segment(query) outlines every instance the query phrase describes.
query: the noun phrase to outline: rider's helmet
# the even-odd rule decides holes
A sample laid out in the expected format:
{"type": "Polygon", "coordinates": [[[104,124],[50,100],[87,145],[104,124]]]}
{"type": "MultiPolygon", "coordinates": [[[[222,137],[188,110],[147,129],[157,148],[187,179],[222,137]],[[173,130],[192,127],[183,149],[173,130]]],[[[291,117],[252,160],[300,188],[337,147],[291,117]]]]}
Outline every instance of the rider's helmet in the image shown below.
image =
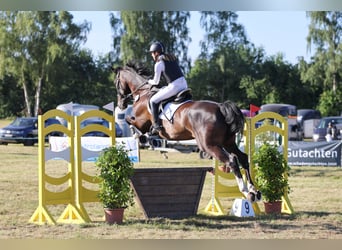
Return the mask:
{"type": "Polygon", "coordinates": [[[151,44],[149,52],[160,52],[158,53],[163,54],[165,50],[164,47],[164,46],[161,42],[157,41],[155,42],[154,42],[151,44]]]}

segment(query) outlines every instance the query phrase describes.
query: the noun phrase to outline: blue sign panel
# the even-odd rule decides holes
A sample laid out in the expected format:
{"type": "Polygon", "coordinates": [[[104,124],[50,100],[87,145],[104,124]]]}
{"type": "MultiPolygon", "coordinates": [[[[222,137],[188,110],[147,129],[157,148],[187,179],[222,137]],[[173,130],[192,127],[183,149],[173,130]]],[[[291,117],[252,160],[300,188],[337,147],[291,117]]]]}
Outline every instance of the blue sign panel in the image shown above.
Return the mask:
{"type": "Polygon", "coordinates": [[[341,152],[342,146],[341,148],[342,143],[341,141],[321,142],[306,142],[288,141],[288,164],[295,166],[341,166],[341,152]]]}

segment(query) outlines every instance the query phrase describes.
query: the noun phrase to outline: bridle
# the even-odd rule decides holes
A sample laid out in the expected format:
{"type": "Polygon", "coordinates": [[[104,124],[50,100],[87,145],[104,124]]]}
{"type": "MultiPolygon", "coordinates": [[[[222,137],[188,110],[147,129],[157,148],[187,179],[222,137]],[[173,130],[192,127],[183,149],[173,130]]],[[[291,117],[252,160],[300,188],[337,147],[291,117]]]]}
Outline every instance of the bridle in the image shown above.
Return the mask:
{"type": "Polygon", "coordinates": [[[115,85],[118,92],[117,93],[118,97],[120,97],[120,98],[124,103],[130,99],[132,95],[132,93],[131,93],[127,95],[125,95],[121,87],[120,76],[120,71],[117,73],[115,85]]]}
{"type": "Polygon", "coordinates": [[[128,101],[129,99],[133,98],[133,95],[138,91],[145,85],[149,82],[147,81],[145,81],[139,85],[136,89],[128,94],[124,94],[122,88],[121,89],[120,75],[120,71],[119,71],[116,77],[116,81],[115,86],[116,84],[116,89],[118,90],[118,94],[124,103],[128,101]]]}

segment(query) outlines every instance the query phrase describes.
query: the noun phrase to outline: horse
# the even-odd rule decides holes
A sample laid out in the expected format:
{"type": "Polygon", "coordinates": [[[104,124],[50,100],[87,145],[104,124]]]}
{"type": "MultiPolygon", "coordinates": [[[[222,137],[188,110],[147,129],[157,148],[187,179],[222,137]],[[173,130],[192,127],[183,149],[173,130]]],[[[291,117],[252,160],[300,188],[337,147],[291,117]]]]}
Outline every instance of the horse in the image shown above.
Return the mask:
{"type": "MultiPolygon", "coordinates": [[[[239,188],[246,198],[252,202],[257,201],[261,199],[261,192],[256,189],[251,178],[248,158],[247,154],[240,151],[235,141],[237,132],[242,132],[244,124],[244,116],[236,104],[230,101],[219,103],[213,101],[203,100],[197,101],[191,100],[185,102],[178,107],[174,114],[172,120],[162,120],[162,129],[159,133],[160,137],[167,140],[186,140],[195,139],[200,150],[222,162],[224,165],[221,170],[227,172],[233,172],[239,188]],[[245,171],[247,183],[242,179],[239,163],[245,171]]],[[[117,106],[122,110],[126,108],[130,100],[133,100],[132,111],[133,116],[127,116],[125,121],[143,134],[149,132],[152,122],[152,116],[149,110],[149,99],[158,89],[147,82],[150,75],[149,71],[144,65],[131,62],[122,67],[111,68],[116,75],[114,82],[117,92],[117,106]]]]}

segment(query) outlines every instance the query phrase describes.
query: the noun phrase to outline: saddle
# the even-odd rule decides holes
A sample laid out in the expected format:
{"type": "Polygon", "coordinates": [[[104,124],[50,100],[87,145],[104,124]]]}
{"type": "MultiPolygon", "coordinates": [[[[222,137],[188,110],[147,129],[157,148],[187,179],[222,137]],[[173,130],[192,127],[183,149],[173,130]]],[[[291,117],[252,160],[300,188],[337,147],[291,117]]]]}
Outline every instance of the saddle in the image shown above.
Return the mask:
{"type": "Polygon", "coordinates": [[[160,106],[164,106],[167,103],[171,102],[175,104],[178,104],[188,100],[191,100],[192,98],[191,89],[189,88],[186,89],[180,92],[176,95],[166,99],[162,101],[160,106]]]}
{"type": "MultiPolygon", "coordinates": [[[[158,110],[160,112],[165,114],[164,109],[166,106],[166,105],[171,103],[176,105],[179,104],[180,104],[186,101],[192,100],[192,98],[191,89],[189,88],[186,89],[180,92],[176,95],[170,97],[160,102],[158,110]]],[[[169,121],[171,121],[170,119],[169,121]]],[[[149,104],[150,106],[150,103],[149,104]]]]}

